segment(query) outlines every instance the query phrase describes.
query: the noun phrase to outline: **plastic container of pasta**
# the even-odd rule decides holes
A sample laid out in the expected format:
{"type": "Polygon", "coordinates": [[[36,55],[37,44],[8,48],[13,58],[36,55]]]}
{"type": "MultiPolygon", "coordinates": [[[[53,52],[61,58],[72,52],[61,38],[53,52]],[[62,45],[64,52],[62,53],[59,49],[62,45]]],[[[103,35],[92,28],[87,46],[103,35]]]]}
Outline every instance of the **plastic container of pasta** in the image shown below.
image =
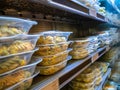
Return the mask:
{"type": "Polygon", "coordinates": [[[37,22],[35,21],[28,20],[17,18],[12,17],[0,16],[0,37],[5,37],[12,36],[20,34],[27,34],[32,26],[37,24],[37,22]]]}
{"type": "Polygon", "coordinates": [[[71,81],[72,88],[73,87],[78,87],[82,89],[87,89],[95,86],[95,81],[94,81],[87,83],[76,81],[71,81]]]}
{"type": "Polygon", "coordinates": [[[35,72],[32,76],[25,79],[19,82],[14,85],[7,88],[6,90],[27,90],[31,85],[34,78],[35,77],[40,73],[37,71],[35,71],[35,72]]]}
{"type": "Polygon", "coordinates": [[[67,64],[68,60],[72,59],[71,58],[71,56],[68,56],[66,60],[54,65],[48,66],[37,66],[37,69],[40,70],[40,74],[43,75],[51,75],[55,73],[64,68],[67,64]]]}
{"type": "Polygon", "coordinates": [[[73,43],[71,45],[72,48],[79,48],[83,47],[86,48],[89,44],[89,40],[86,38],[82,39],[84,38],[76,38],[78,39],[73,39],[73,43]]]}
{"type": "Polygon", "coordinates": [[[8,72],[4,73],[5,74],[0,74],[0,90],[4,90],[4,89],[9,87],[27,78],[32,76],[35,70],[37,64],[41,62],[41,59],[38,60],[38,59],[35,60],[33,60],[35,61],[25,66],[20,67],[8,72]]]}
{"type": "Polygon", "coordinates": [[[40,49],[37,51],[36,51],[34,55],[36,56],[40,56],[53,55],[57,54],[64,51],[68,49],[68,45],[72,42],[70,41],[66,42],[64,42],[56,44],[50,44],[44,45],[40,45],[36,46],[40,49]]]}
{"type": "Polygon", "coordinates": [[[0,57],[9,55],[13,54],[22,53],[20,52],[30,51],[34,49],[36,45],[37,40],[39,36],[40,35],[19,35],[19,36],[12,38],[8,38],[10,39],[6,38],[2,39],[2,41],[0,43],[0,57]]]}
{"type": "Polygon", "coordinates": [[[40,63],[37,65],[46,66],[53,65],[63,61],[67,59],[67,57],[69,54],[69,53],[72,49],[70,47],[69,49],[60,53],[53,55],[46,56],[40,57],[43,59],[41,63],[40,63]]]}
{"type": "Polygon", "coordinates": [[[72,32],[68,32],[56,31],[45,31],[47,32],[43,32],[39,33],[42,34],[38,40],[37,44],[40,45],[50,44],[54,44],[58,43],[65,42],[67,41],[69,36],[72,32]]]}
{"type": "Polygon", "coordinates": [[[0,58],[0,74],[2,74],[9,71],[19,67],[21,66],[25,66],[26,65],[30,62],[31,58],[31,57],[36,50],[39,50],[37,48],[34,50],[30,51],[17,54],[10,56],[4,56],[4,58],[0,58]]]}

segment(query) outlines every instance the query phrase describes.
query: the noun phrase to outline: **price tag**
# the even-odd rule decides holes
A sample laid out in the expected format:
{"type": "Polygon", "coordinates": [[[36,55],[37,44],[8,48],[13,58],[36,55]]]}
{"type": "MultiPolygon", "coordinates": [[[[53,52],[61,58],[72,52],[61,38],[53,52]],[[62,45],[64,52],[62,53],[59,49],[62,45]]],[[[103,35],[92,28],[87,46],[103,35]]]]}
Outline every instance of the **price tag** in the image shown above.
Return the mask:
{"type": "Polygon", "coordinates": [[[42,90],[59,90],[59,80],[57,79],[55,80],[49,84],[44,87],[45,88],[39,89],[42,90]]]}
{"type": "Polygon", "coordinates": [[[96,11],[94,9],[90,9],[89,11],[89,15],[96,17],[97,15],[96,11]]]}
{"type": "Polygon", "coordinates": [[[96,61],[97,60],[99,56],[97,52],[92,58],[92,63],[96,61]]]}

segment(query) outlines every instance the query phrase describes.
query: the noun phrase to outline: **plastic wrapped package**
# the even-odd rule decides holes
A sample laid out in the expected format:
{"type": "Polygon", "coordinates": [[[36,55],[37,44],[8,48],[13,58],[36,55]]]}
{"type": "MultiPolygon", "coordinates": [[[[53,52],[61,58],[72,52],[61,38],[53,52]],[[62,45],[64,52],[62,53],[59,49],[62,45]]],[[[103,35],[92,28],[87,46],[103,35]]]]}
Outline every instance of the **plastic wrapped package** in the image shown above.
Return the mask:
{"type": "Polygon", "coordinates": [[[91,88],[95,86],[95,81],[88,83],[81,82],[77,81],[71,81],[71,86],[74,88],[81,88],[79,89],[83,90],[86,89],[84,90],[91,88]]]}
{"type": "Polygon", "coordinates": [[[118,89],[116,84],[117,83],[115,83],[111,81],[106,81],[108,82],[104,85],[103,90],[119,90],[119,87],[118,89]]]}
{"type": "Polygon", "coordinates": [[[80,48],[81,47],[86,48],[88,46],[89,42],[90,41],[85,38],[84,39],[82,38],[78,38],[74,40],[73,41],[73,42],[70,47],[75,48],[80,48]]]}
{"type": "Polygon", "coordinates": [[[20,34],[27,34],[32,26],[37,24],[38,23],[34,21],[26,20],[17,18],[2,16],[0,16],[0,37],[6,37],[15,35],[20,34]]]}
{"type": "Polygon", "coordinates": [[[10,38],[6,38],[2,39],[1,43],[0,44],[0,56],[5,56],[13,54],[15,54],[27,51],[33,50],[35,48],[38,37],[38,35],[19,35],[21,36],[10,38]]]}
{"type": "Polygon", "coordinates": [[[11,86],[5,90],[27,90],[31,85],[34,78],[35,77],[40,73],[36,71],[34,74],[33,76],[32,74],[32,76],[25,79],[19,82],[12,86],[11,86]]]}
{"type": "Polygon", "coordinates": [[[31,57],[36,50],[39,50],[37,49],[33,50],[28,52],[17,54],[11,56],[3,57],[5,58],[0,58],[0,74],[4,73],[19,67],[22,66],[23,66],[27,65],[30,61],[31,57]]]}
{"type": "Polygon", "coordinates": [[[94,81],[96,76],[95,77],[94,71],[90,68],[88,68],[86,69],[74,79],[74,80],[87,83],[94,81]]]}
{"type": "Polygon", "coordinates": [[[40,70],[40,74],[43,75],[50,75],[55,73],[62,69],[67,65],[67,61],[71,59],[71,56],[68,56],[68,58],[66,60],[54,65],[48,66],[39,66],[38,64],[37,69],[40,70]]]}
{"type": "Polygon", "coordinates": [[[28,65],[24,66],[21,67],[14,70],[8,72],[4,74],[0,74],[0,90],[2,90],[11,86],[27,78],[32,76],[35,70],[36,65],[39,63],[40,63],[41,60],[38,60],[28,65]]]}
{"type": "Polygon", "coordinates": [[[54,55],[44,56],[42,57],[43,61],[37,65],[46,66],[53,65],[63,61],[67,59],[67,57],[69,54],[69,52],[73,49],[69,49],[67,50],[62,52],[54,55]]]}
{"type": "Polygon", "coordinates": [[[102,75],[101,75],[97,77],[96,76],[95,85],[99,86],[98,85],[102,82],[102,75]]]}
{"type": "Polygon", "coordinates": [[[72,32],[68,32],[56,31],[49,31],[45,32],[41,32],[40,35],[41,35],[38,40],[37,45],[41,45],[50,44],[54,44],[58,43],[65,42],[67,41],[69,36],[72,32]]]}
{"type": "Polygon", "coordinates": [[[68,42],[64,42],[56,44],[50,44],[42,45],[38,45],[39,49],[40,50],[36,51],[34,55],[37,56],[41,56],[52,55],[57,54],[64,51],[68,49],[68,45],[72,42],[70,41],[68,42]]]}

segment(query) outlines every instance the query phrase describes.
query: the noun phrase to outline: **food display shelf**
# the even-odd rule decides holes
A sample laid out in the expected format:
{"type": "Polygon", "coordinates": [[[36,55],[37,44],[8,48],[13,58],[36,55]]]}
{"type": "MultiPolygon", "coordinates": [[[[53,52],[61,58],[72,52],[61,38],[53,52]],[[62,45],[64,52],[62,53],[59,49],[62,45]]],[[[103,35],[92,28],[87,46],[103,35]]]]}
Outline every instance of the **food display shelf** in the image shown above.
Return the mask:
{"type": "Polygon", "coordinates": [[[99,49],[94,53],[93,53],[87,57],[81,60],[70,60],[65,68],[55,74],[49,76],[45,76],[39,75],[34,79],[34,83],[30,89],[31,90],[48,90],[50,88],[51,88],[50,90],[55,90],[60,89],[62,88],[74,78],[79,74],[93,63],[106,52],[110,49],[109,46],[105,46],[105,47],[99,49]]]}
{"type": "Polygon", "coordinates": [[[111,68],[108,68],[107,72],[103,75],[102,81],[100,85],[96,87],[96,89],[94,90],[102,90],[102,89],[104,85],[111,73],[111,68]]]}

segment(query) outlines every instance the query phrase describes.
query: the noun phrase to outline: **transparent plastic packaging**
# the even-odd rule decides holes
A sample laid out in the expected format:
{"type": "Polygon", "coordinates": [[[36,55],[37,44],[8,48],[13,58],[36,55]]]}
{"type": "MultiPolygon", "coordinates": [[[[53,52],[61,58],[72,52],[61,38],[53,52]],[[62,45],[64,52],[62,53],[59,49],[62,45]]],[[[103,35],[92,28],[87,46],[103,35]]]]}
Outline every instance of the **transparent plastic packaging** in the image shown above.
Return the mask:
{"type": "Polygon", "coordinates": [[[96,78],[95,85],[99,86],[98,85],[102,82],[102,76],[100,74],[100,76],[96,78]]]}
{"type": "Polygon", "coordinates": [[[40,45],[50,44],[54,44],[58,43],[65,42],[67,41],[69,36],[72,32],[68,32],[56,31],[49,31],[45,32],[41,32],[40,34],[42,34],[38,40],[37,44],[40,45]]]}
{"type": "Polygon", "coordinates": [[[5,56],[13,54],[15,54],[27,51],[33,50],[35,48],[37,40],[39,36],[37,35],[18,35],[20,36],[16,37],[8,39],[9,38],[2,39],[1,43],[0,44],[0,56],[5,56]]]}
{"type": "Polygon", "coordinates": [[[72,44],[71,45],[72,48],[82,48],[80,47],[86,48],[89,44],[89,40],[88,40],[84,38],[85,39],[81,38],[77,38],[77,39],[78,40],[74,39],[72,44]]]}
{"type": "Polygon", "coordinates": [[[67,61],[71,59],[71,56],[68,56],[66,60],[54,65],[48,66],[37,66],[37,69],[40,70],[40,74],[43,75],[50,75],[55,73],[62,69],[67,65],[67,61]]]}
{"type": "Polygon", "coordinates": [[[37,71],[32,75],[32,76],[21,81],[10,87],[5,90],[27,90],[31,85],[34,78],[35,77],[40,73],[37,71]]]}
{"type": "Polygon", "coordinates": [[[73,88],[74,87],[78,87],[82,89],[87,89],[95,86],[95,81],[88,83],[81,82],[77,81],[73,81],[71,83],[73,88]]]}
{"type": "Polygon", "coordinates": [[[64,51],[67,50],[68,46],[71,42],[71,41],[67,42],[64,42],[56,44],[52,44],[42,45],[38,45],[39,49],[37,52],[36,51],[34,55],[36,56],[40,56],[53,55],[64,51]]]}
{"type": "Polygon", "coordinates": [[[36,60],[36,61],[28,65],[24,66],[23,66],[12,71],[6,72],[8,73],[2,74],[0,76],[0,90],[2,90],[11,86],[27,78],[32,76],[35,70],[37,64],[40,63],[41,59],[40,60],[36,60]]]}
{"type": "Polygon", "coordinates": [[[73,49],[70,53],[70,54],[72,57],[72,59],[82,59],[88,56],[89,54],[88,50],[84,49],[79,50],[78,48],[78,50],[76,49],[77,50],[73,49]]]}
{"type": "Polygon", "coordinates": [[[37,24],[37,22],[23,19],[17,18],[12,17],[0,16],[0,37],[6,37],[15,35],[20,34],[27,34],[32,26],[37,24]]]}
{"type": "Polygon", "coordinates": [[[37,65],[46,66],[53,65],[63,61],[67,59],[67,57],[69,54],[69,52],[73,49],[69,49],[65,51],[54,55],[45,56],[41,57],[43,60],[42,62],[37,65]]]}

